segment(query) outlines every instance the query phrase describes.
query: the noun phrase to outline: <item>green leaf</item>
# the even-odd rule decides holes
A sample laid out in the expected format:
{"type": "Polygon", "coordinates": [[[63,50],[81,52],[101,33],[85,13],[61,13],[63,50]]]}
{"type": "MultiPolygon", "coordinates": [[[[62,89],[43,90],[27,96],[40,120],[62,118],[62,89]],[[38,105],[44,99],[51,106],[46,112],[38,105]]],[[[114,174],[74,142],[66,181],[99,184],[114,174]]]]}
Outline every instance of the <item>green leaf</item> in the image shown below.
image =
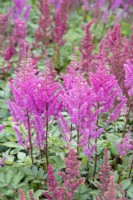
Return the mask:
{"type": "Polygon", "coordinates": [[[32,172],[34,176],[37,176],[38,172],[38,170],[37,166],[34,165],[32,168],[32,172]]]}
{"type": "Polygon", "coordinates": [[[127,191],[128,198],[129,196],[132,200],[133,198],[133,192],[127,191]]]}
{"type": "Polygon", "coordinates": [[[6,186],[7,186],[7,184],[3,182],[0,182],[0,187],[2,188],[6,186]]]}
{"type": "Polygon", "coordinates": [[[32,162],[30,156],[27,156],[24,161],[24,162],[26,165],[27,166],[31,166],[32,164],[32,162]]]}
{"type": "Polygon", "coordinates": [[[33,180],[33,183],[41,183],[41,180],[35,179],[37,180],[33,180]]]}
{"type": "Polygon", "coordinates": [[[20,182],[24,177],[24,176],[20,171],[19,173],[15,175],[11,184],[12,187],[16,189],[18,188],[18,185],[20,182]]]}
{"type": "Polygon", "coordinates": [[[45,190],[37,190],[34,195],[35,199],[36,199],[41,196],[44,191],[45,190]]]}
{"type": "Polygon", "coordinates": [[[8,155],[7,158],[6,163],[8,164],[12,164],[15,158],[13,155],[8,155]]]}
{"type": "Polygon", "coordinates": [[[8,185],[11,181],[14,175],[14,172],[10,170],[9,170],[7,174],[6,175],[6,182],[8,185]]]}
{"type": "Polygon", "coordinates": [[[18,158],[18,159],[22,160],[26,158],[26,154],[22,152],[19,152],[17,156],[18,158]]]}
{"type": "Polygon", "coordinates": [[[123,180],[122,183],[122,188],[123,190],[127,190],[129,187],[131,183],[131,179],[125,179],[127,180],[123,180]]]}
{"type": "Polygon", "coordinates": [[[117,171],[115,171],[114,174],[114,182],[117,183],[118,183],[119,179],[119,175],[117,171]]]}
{"type": "Polygon", "coordinates": [[[111,153],[114,155],[118,155],[118,149],[116,144],[112,143],[111,144],[111,153]]]}
{"type": "Polygon", "coordinates": [[[40,179],[44,179],[44,170],[41,168],[40,167],[38,174],[40,179]]]}
{"type": "Polygon", "coordinates": [[[5,177],[3,172],[0,172],[0,182],[6,183],[5,182],[5,177]]]}
{"type": "Polygon", "coordinates": [[[131,184],[128,190],[129,192],[133,192],[133,184],[131,184]]]}
{"type": "Polygon", "coordinates": [[[7,142],[2,145],[4,146],[12,148],[20,148],[19,145],[14,142],[7,142]]]}
{"type": "Polygon", "coordinates": [[[94,191],[90,191],[89,193],[94,196],[97,196],[99,194],[99,190],[92,190],[94,191]]]}
{"type": "Polygon", "coordinates": [[[6,190],[4,193],[4,195],[10,196],[14,194],[14,191],[12,190],[6,190]]]}
{"type": "Polygon", "coordinates": [[[104,144],[103,146],[104,142],[103,140],[100,141],[98,141],[97,147],[98,155],[100,155],[104,148],[104,144]]]}

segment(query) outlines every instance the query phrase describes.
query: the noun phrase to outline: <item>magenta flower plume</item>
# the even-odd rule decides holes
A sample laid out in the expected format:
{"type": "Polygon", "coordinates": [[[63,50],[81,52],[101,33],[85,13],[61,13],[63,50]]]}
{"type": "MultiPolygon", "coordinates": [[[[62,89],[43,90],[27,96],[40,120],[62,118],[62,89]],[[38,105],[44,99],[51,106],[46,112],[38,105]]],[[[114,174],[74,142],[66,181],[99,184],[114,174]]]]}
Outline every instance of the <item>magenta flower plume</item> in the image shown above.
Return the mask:
{"type": "Polygon", "coordinates": [[[10,37],[9,44],[3,53],[2,53],[5,60],[8,61],[16,54],[16,50],[14,46],[14,42],[10,37]]]}
{"type": "Polygon", "coordinates": [[[3,46],[5,45],[3,45],[5,41],[6,37],[5,36],[6,34],[5,33],[9,25],[9,19],[11,12],[11,8],[7,14],[0,14],[0,45],[1,43],[0,48],[0,55],[2,50],[3,50],[3,46]]]}
{"type": "Polygon", "coordinates": [[[126,155],[127,151],[132,150],[133,150],[133,140],[131,138],[131,134],[129,133],[127,134],[126,134],[125,138],[122,138],[122,142],[121,143],[117,143],[118,148],[118,152],[120,156],[122,156],[126,155]]]}
{"type": "Polygon", "coordinates": [[[132,60],[128,60],[126,64],[124,65],[125,71],[125,84],[128,89],[129,89],[128,92],[129,96],[133,96],[133,65],[132,60]]]}
{"type": "Polygon", "coordinates": [[[119,116],[121,112],[125,107],[126,109],[126,103],[127,99],[124,97],[120,88],[118,85],[117,81],[115,78],[115,76],[109,73],[109,69],[106,69],[105,65],[104,67],[101,66],[97,67],[97,70],[95,74],[91,73],[89,73],[91,88],[92,86],[92,92],[95,97],[95,102],[101,110],[103,112],[110,112],[110,117],[109,121],[115,121],[119,116]]]}
{"type": "MultiPolygon", "coordinates": [[[[22,45],[23,47],[25,42],[27,29],[25,21],[22,21],[24,20],[18,17],[12,21],[13,23],[13,28],[11,32],[11,36],[9,38],[9,43],[6,48],[2,54],[4,58],[4,60],[7,62],[4,64],[8,65],[6,67],[7,70],[11,68],[14,62],[12,62],[10,61],[14,55],[18,54],[18,52],[17,47],[22,48],[22,45]]],[[[13,11],[12,7],[10,13],[13,11]]],[[[19,0],[17,3],[19,4],[19,0]]]]}
{"type": "Polygon", "coordinates": [[[89,8],[89,0],[84,0],[84,10],[88,10],[89,8]]]}
{"type": "Polygon", "coordinates": [[[92,67],[92,63],[93,57],[92,53],[94,46],[92,43],[92,39],[90,31],[91,25],[96,21],[94,20],[93,20],[87,24],[85,28],[85,35],[81,42],[81,44],[82,48],[80,49],[81,53],[82,65],[83,71],[87,73],[90,71],[93,71],[92,67]]]}
{"type": "Polygon", "coordinates": [[[96,124],[98,115],[101,111],[95,106],[96,102],[96,96],[92,91],[87,82],[87,81],[84,76],[84,73],[81,72],[80,65],[81,64],[76,61],[76,57],[74,53],[74,59],[71,63],[69,67],[67,67],[67,73],[64,75],[62,75],[63,81],[63,92],[60,96],[63,103],[64,111],[66,111],[68,115],[69,119],[68,117],[67,123],[61,113],[60,116],[59,121],[59,125],[61,129],[63,134],[63,138],[67,141],[67,143],[71,141],[71,138],[74,134],[69,127],[74,126],[77,133],[77,155],[79,152],[79,147],[83,147],[86,155],[90,156],[90,152],[88,150],[88,143],[91,139],[95,139],[100,136],[101,132],[102,134],[103,129],[99,129],[96,124]]]}
{"type": "Polygon", "coordinates": [[[49,45],[52,34],[51,29],[52,29],[51,26],[52,20],[50,14],[50,5],[48,0],[43,1],[44,0],[42,0],[40,1],[39,2],[39,10],[40,8],[41,15],[38,22],[38,26],[37,31],[36,29],[34,36],[35,34],[35,42],[37,43],[42,42],[43,45],[46,45],[47,48],[49,45]]]}
{"type": "Polygon", "coordinates": [[[125,81],[125,74],[124,65],[126,61],[129,57],[128,48],[128,44],[127,42],[121,35],[120,25],[116,25],[113,30],[109,30],[106,36],[105,40],[106,48],[105,50],[107,54],[107,58],[110,66],[110,73],[115,75],[116,78],[121,89],[123,93],[123,94],[127,95],[127,90],[125,86],[124,79],[125,81]]]}
{"type": "Polygon", "coordinates": [[[48,178],[49,182],[48,183],[49,191],[51,192],[55,190],[57,186],[57,182],[55,182],[55,180],[53,172],[52,166],[53,165],[49,164],[48,169],[48,178]]]}
{"type": "Polygon", "coordinates": [[[30,118],[33,113],[37,113],[37,108],[33,95],[35,88],[37,84],[38,77],[34,74],[38,71],[34,69],[36,67],[32,64],[32,60],[29,48],[27,53],[27,47],[30,48],[26,45],[25,44],[25,49],[23,49],[23,54],[21,54],[21,56],[18,71],[16,71],[16,75],[15,79],[10,82],[10,87],[13,94],[13,99],[11,102],[9,99],[8,103],[12,117],[13,117],[13,121],[16,122],[16,126],[18,126],[24,125],[25,129],[26,129],[26,133],[25,133],[27,137],[24,137],[16,127],[15,130],[17,134],[17,139],[19,144],[26,144],[26,146],[29,146],[33,141],[31,143],[31,138],[32,133],[31,132],[33,131],[31,127],[34,125],[33,120],[30,118]],[[28,138],[29,141],[27,142],[27,138],[28,138]]]}
{"type": "Polygon", "coordinates": [[[101,193],[99,194],[97,199],[100,199],[107,190],[109,185],[110,175],[111,166],[109,165],[108,156],[108,152],[106,148],[104,151],[104,153],[103,164],[101,165],[98,177],[100,181],[101,182],[97,184],[97,186],[101,193]]]}
{"type": "Polygon", "coordinates": [[[13,7],[12,15],[15,20],[19,18],[22,18],[24,20],[28,20],[30,12],[30,10],[31,6],[29,5],[27,5],[27,0],[13,0],[13,4],[14,2],[13,7]]]}
{"type": "Polygon", "coordinates": [[[19,195],[19,199],[22,200],[26,200],[26,196],[23,189],[21,188],[20,187],[18,191],[19,195]]]}
{"type": "Polygon", "coordinates": [[[49,124],[50,120],[56,120],[58,115],[61,110],[62,105],[60,101],[61,88],[59,83],[55,79],[56,73],[52,64],[51,60],[49,61],[46,57],[46,69],[43,73],[39,73],[39,72],[36,68],[36,63],[31,54],[29,45],[25,44],[24,49],[20,51],[20,55],[17,72],[15,72],[16,76],[10,83],[10,87],[13,94],[13,99],[11,102],[9,99],[8,103],[13,120],[15,123],[15,129],[17,136],[18,143],[26,148],[30,150],[31,158],[33,164],[33,147],[39,148],[41,150],[45,148],[46,150],[46,155],[47,165],[48,167],[48,140],[49,124]],[[24,133],[16,126],[24,126],[24,133]]]}
{"type": "Polygon", "coordinates": [[[109,184],[107,190],[104,194],[104,199],[107,200],[116,200],[117,199],[115,186],[114,183],[114,177],[112,174],[109,179],[109,184]]]}
{"type": "Polygon", "coordinates": [[[63,187],[65,187],[66,191],[66,195],[67,199],[71,200],[72,198],[73,200],[73,196],[77,188],[82,184],[84,180],[82,178],[78,179],[79,171],[78,172],[79,165],[79,161],[77,161],[77,156],[75,156],[75,151],[72,149],[69,150],[68,158],[66,159],[65,160],[66,172],[59,172],[58,174],[62,177],[63,181],[63,187]]]}
{"type": "Polygon", "coordinates": [[[14,25],[13,34],[14,39],[16,42],[20,42],[17,40],[23,39],[23,41],[26,37],[26,32],[27,30],[26,23],[21,20],[22,19],[18,19],[14,21],[14,25]]]}
{"type": "Polygon", "coordinates": [[[52,34],[53,35],[53,39],[54,43],[58,45],[59,46],[63,46],[65,42],[63,38],[63,36],[66,32],[67,28],[67,21],[68,17],[67,14],[68,10],[67,12],[68,8],[68,2],[65,0],[61,0],[59,4],[55,11],[55,15],[54,16],[55,20],[54,24],[55,24],[52,34]]]}
{"type": "Polygon", "coordinates": [[[63,181],[62,187],[61,185],[60,187],[56,181],[55,183],[54,173],[53,175],[52,165],[49,165],[48,170],[48,192],[44,192],[43,194],[48,200],[52,200],[56,199],[60,200],[65,199],[72,200],[75,192],[76,190],[84,181],[83,179],[78,177],[79,173],[78,169],[79,167],[79,161],[77,161],[77,156],[76,158],[75,153],[73,149],[70,149],[69,152],[68,158],[66,159],[65,160],[66,169],[65,172],[59,172],[58,174],[62,177],[63,181]]]}

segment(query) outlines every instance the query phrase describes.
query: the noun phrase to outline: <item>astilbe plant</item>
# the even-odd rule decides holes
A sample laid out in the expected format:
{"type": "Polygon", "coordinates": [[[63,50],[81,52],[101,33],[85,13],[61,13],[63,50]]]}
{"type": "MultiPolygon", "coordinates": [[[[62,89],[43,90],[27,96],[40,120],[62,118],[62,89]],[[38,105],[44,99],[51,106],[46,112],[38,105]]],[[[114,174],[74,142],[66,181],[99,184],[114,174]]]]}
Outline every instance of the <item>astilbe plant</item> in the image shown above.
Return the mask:
{"type": "Polygon", "coordinates": [[[48,47],[52,36],[52,26],[51,28],[52,19],[50,15],[50,5],[48,0],[44,1],[42,0],[40,1],[39,2],[39,9],[41,14],[39,19],[38,22],[38,26],[37,30],[36,30],[34,35],[35,37],[35,42],[37,46],[40,42],[41,42],[43,46],[48,47]]]}
{"type": "Polygon", "coordinates": [[[131,134],[129,133],[127,134],[126,135],[123,139],[122,137],[122,142],[121,143],[117,143],[118,149],[118,151],[119,155],[123,156],[126,155],[129,150],[133,150],[133,142],[131,138],[131,134]]]}
{"type": "Polygon", "coordinates": [[[95,0],[97,1],[91,0],[85,0],[81,2],[84,4],[84,9],[90,12],[91,15],[95,18],[96,18],[101,21],[102,19],[103,23],[105,23],[107,22],[110,15],[112,14],[116,16],[115,19],[115,20],[114,24],[117,20],[117,22],[123,18],[128,18],[129,20],[131,15],[132,17],[133,11],[132,7],[133,3],[133,2],[129,0],[128,1],[124,0],[113,0],[109,1],[103,0],[95,0]],[[118,12],[118,8],[119,10],[119,15],[118,12]]]}
{"type": "Polygon", "coordinates": [[[62,75],[63,81],[63,93],[61,97],[63,104],[64,111],[67,111],[69,118],[69,123],[66,123],[61,113],[60,114],[59,124],[61,128],[64,138],[68,142],[70,142],[72,137],[74,136],[72,131],[71,131],[70,127],[73,126],[77,133],[76,138],[77,136],[77,154],[81,153],[80,152],[80,146],[84,147],[86,149],[88,145],[88,142],[89,138],[94,138],[100,135],[101,130],[97,130],[96,123],[99,110],[93,110],[93,107],[94,97],[91,93],[91,90],[84,76],[84,73],[81,72],[80,67],[80,63],[76,62],[76,60],[74,60],[67,69],[67,73],[64,75],[62,75]]]}
{"type": "Polygon", "coordinates": [[[0,44],[1,42],[0,53],[1,53],[2,48],[3,50],[3,45],[2,45],[5,40],[5,37],[4,36],[6,32],[6,30],[9,24],[9,20],[10,12],[11,12],[11,11],[6,14],[1,14],[0,17],[0,44]]]}
{"type": "Polygon", "coordinates": [[[133,57],[133,26],[131,26],[131,31],[132,31],[130,35],[130,38],[127,40],[128,44],[128,49],[129,59],[131,60],[133,57]]]}
{"type": "MultiPolygon", "coordinates": [[[[106,67],[106,60],[104,59],[103,58],[104,53],[102,49],[101,49],[99,53],[101,54],[97,55],[98,63],[96,66],[96,72],[94,73],[90,72],[89,74],[89,78],[91,87],[91,92],[94,98],[93,102],[94,104],[95,110],[96,108],[100,111],[97,118],[97,127],[98,125],[99,118],[101,118],[103,114],[104,113],[108,113],[108,119],[106,119],[106,122],[107,124],[113,121],[116,121],[119,116],[123,110],[125,107],[126,109],[126,103],[127,99],[124,97],[120,88],[114,75],[110,74],[110,70],[106,67]]],[[[100,135],[100,134],[96,137],[95,138],[95,146],[96,144],[95,151],[95,156],[94,169],[94,173],[93,177],[95,178],[96,171],[97,165],[97,139],[100,135]]]]}
{"type": "Polygon", "coordinates": [[[125,86],[127,87],[128,91],[128,95],[132,97],[133,95],[133,60],[126,60],[128,61],[124,64],[125,72],[125,86]]]}
{"type": "Polygon", "coordinates": [[[133,84],[132,77],[133,67],[133,63],[132,58],[131,60],[127,60],[125,64],[124,63],[125,75],[125,88],[127,89],[127,93],[129,97],[128,100],[128,110],[127,112],[125,124],[123,130],[122,137],[124,138],[126,130],[127,123],[130,113],[132,110],[132,105],[133,93],[132,82],[133,84]]]}
{"type": "Polygon", "coordinates": [[[41,150],[46,153],[47,166],[48,164],[48,135],[49,123],[52,117],[55,119],[61,107],[59,101],[60,87],[56,80],[55,82],[53,76],[55,76],[54,70],[51,62],[47,61],[46,64],[46,69],[44,73],[39,73],[33,61],[30,53],[29,46],[25,45],[25,49],[21,57],[18,70],[16,71],[16,75],[15,79],[11,81],[10,86],[11,90],[13,94],[13,101],[8,101],[9,108],[13,117],[13,121],[16,123],[15,130],[17,134],[18,142],[22,145],[26,146],[30,151],[33,163],[33,145],[37,147],[41,150]],[[21,132],[19,126],[21,127],[22,124],[26,130],[25,137],[21,132]],[[45,140],[45,145],[44,143],[45,140]]]}
{"type": "MultiPolygon", "coordinates": [[[[104,112],[108,112],[109,110],[110,116],[110,121],[116,121],[116,120],[119,116],[121,112],[126,106],[127,99],[125,98],[123,88],[121,88],[120,80],[118,79],[117,78],[116,69],[117,62],[115,65],[115,61],[113,61],[114,57],[113,59],[113,54],[109,55],[109,52],[106,51],[107,45],[109,49],[108,43],[110,43],[110,50],[115,54],[114,56],[118,57],[115,55],[119,52],[115,49],[119,48],[119,45],[114,43],[114,41],[120,40],[118,43],[122,45],[122,41],[120,33],[120,27],[118,26],[117,25],[113,33],[111,39],[109,37],[105,44],[105,40],[102,40],[99,47],[99,52],[94,57],[94,64],[96,68],[96,72],[94,73],[90,73],[90,80],[93,90],[98,98],[96,99],[100,102],[96,102],[99,104],[99,108],[101,105],[103,113],[104,112]],[[113,68],[110,62],[113,62],[113,68]],[[113,70],[114,67],[114,72],[113,70]]],[[[124,80],[122,80],[122,76],[124,79],[122,72],[124,68],[122,65],[122,70],[119,75],[121,74],[121,80],[122,84],[124,84],[124,80]]],[[[122,52],[126,54],[126,52],[122,50],[122,52]]],[[[121,59],[123,59],[122,56],[121,54],[121,59]]]]}
{"type": "Polygon", "coordinates": [[[31,200],[35,200],[33,192],[31,190],[28,192],[29,198],[31,200]]]}
{"type": "Polygon", "coordinates": [[[99,183],[97,183],[97,186],[100,191],[99,195],[97,196],[97,200],[127,200],[127,198],[125,197],[125,193],[122,189],[120,184],[119,191],[119,192],[121,196],[120,199],[117,195],[117,192],[115,187],[114,178],[114,177],[111,172],[111,165],[109,164],[108,155],[108,150],[106,149],[104,149],[104,154],[103,163],[100,168],[99,175],[98,174],[99,183]]]}
{"type": "Polygon", "coordinates": [[[18,192],[19,194],[19,200],[26,200],[26,196],[22,188],[20,188],[18,192]]]}
{"type": "Polygon", "coordinates": [[[115,25],[117,26],[114,26],[113,30],[109,30],[106,36],[105,37],[105,49],[107,56],[108,61],[110,68],[111,71],[110,72],[115,75],[116,78],[120,87],[122,90],[123,94],[127,95],[127,90],[125,86],[124,79],[125,81],[125,72],[124,67],[125,61],[129,58],[128,49],[128,45],[127,40],[126,40],[122,37],[121,32],[120,25],[115,25]]]}
{"type": "Polygon", "coordinates": [[[114,182],[114,178],[112,174],[109,179],[109,183],[107,189],[107,190],[104,194],[104,200],[116,200],[117,199],[115,187],[114,182]]]}
{"type": "Polygon", "coordinates": [[[109,70],[104,66],[102,66],[102,70],[100,65],[97,69],[96,73],[89,73],[91,88],[92,86],[92,92],[95,97],[95,102],[97,106],[101,109],[101,113],[104,112],[110,112],[109,121],[116,121],[124,107],[126,107],[126,103],[127,99],[124,97],[120,88],[114,75],[110,74],[109,70]]]}
{"type": "Polygon", "coordinates": [[[37,83],[37,77],[35,77],[35,73],[38,72],[33,68],[36,66],[32,65],[32,61],[29,50],[28,51],[25,49],[23,54],[21,58],[21,62],[19,63],[20,67],[19,68],[17,73],[16,71],[16,79],[15,79],[10,83],[10,87],[14,97],[12,102],[9,99],[8,103],[10,110],[11,114],[13,117],[13,121],[16,122],[16,126],[20,126],[23,124],[27,130],[28,134],[26,134],[26,138],[24,139],[17,127],[15,129],[16,132],[17,130],[17,134],[18,142],[23,145],[30,149],[31,153],[32,161],[33,163],[33,147],[32,149],[33,144],[32,144],[31,126],[30,113],[32,113],[34,109],[34,113],[35,111],[36,105],[34,104],[33,97],[33,92],[37,83]],[[30,85],[30,89],[29,91],[29,87],[30,85]]]}
{"type": "MultiPolygon", "coordinates": [[[[19,196],[19,200],[27,200],[26,196],[23,189],[21,188],[19,188],[18,192],[19,196]]],[[[34,196],[32,191],[31,190],[29,191],[27,196],[30,197],[27,199],[31,200],[35,200],[34,196]]]]}
{"type": "Polygon", "coordinates": [[[17,54],[17,51],[15,47],[17,43],[18,48],[19,47],[22,47],[24,45],[26,36],[27,26],[26,28],[26,23],[22,21],[22,20],[18,18],[18,20],[17,18],[14,22],[14,27],[12,31],[12,35],[9,38],[9,43],[7,47],[3,53],[3,56],[5,60],[11,64],[13,64],[10,61],[15,54],[17,54]]]}
{"type": "Polygon", "coordinates": [[[104,152],[103,164],[101,165],[99,173],[98,178],[100,182],[98,183],[97,184],[98,189],[100,190],[100,194],[98,195],[97,200],[101,200],[103,195],[107,190],[109,184],[110,174],[111,167],[108,161],[108,151],[109,150],[105,149],[104,152]]]}
{"type": "Polygon", "coordinates": [[[117,191],[115,187],[114,178],[114,176],[112,175],[110,175],[109,182],[108,186],[107,191],[104,192],[101,199],[97,199],[100,200],[128,200],[125,196],[125,194],[122,189],[120,191],[121,195],[120,199],[117,195],[117,191]]]}
{"type": "Polygon", "coordinates": [[[8,66],[6,60],[5,58],[4,60],[4,53],[6,46],[5,48],[7,38],[8,38],[7,30],[8,30],[10,20],[11,10],[12,9],[10,9],[7,14],[1,14],[0,17],[0,45],[1,43],[0,50],[0,56],[3,57],[2,63],[2,67],[0,67],[0,71],[5,72],[10,68],[11,62],[8,66]]]}
{"type": "Polygon", "coordinates": [[[55,10],[54,17],[54,28],[52,32],[53,37],[52,35],[52,37],[54,42],[58,47],[63,46],[65,41],[64,42],[63,36],[66,32],[67,28],[67,24],[68,14],[67,16],[68,10],[68,2],[65,0],[63,0],[59,2],[59,4],[55,10]]]}
{"type": "Polygon", "coordinates": [[[59,172],[58,174],[62,177],[63,181],[62,186],[58,186],[60,185],[54,180],[53,170],[52,169],[52,165],[49,165],[48,170],[48,192],[43,193],[46,198],[50,200],[58,199],[59,200],[65,199],[70,200],[72,200],[75,192],[78,187],[82,184],[84,180],[82,178],[78,178],[79,173],[78,169],[80,164],[78,160],[77,162],[77,156],[75,156],[75,151],[72,149],[69,150],[68,158],[65,159],[65,164],[66,168],[65,172],[59,172]]]}
{"type": "Polygon", "coordinates": [[[83,71],[87,73],[88,75],[88,72],[93,71],[92,67],[92,63],[93,57],[92,53],[94,46],[94,44],[92,44],[92,39],[90,31],[91,25],[96,21],[94,20],[93,20],[87,24],[85,28],[85,35],[81,42],[81,50],[80,48],[81,53],[82,65],[83,71]]]}
{"type": "Polygon", "coordinates": [[[6,47],[3,51],[2,53],[4,60],[4,64],[8,70],[12,67],[14,62],[12,60],[13,56],[17,54],[18,54],[18,52],[17,47],[21,47],[24,46],[25,41],[26,37],[27,28],[26,23],[27,18],[28,20],[30,10],[30,6],[28,4],[28,6],[26,5],[27,1],[25,0],[17,0],[19,1],[14,0],[13,2],[13,6],[11,8],[9,14],[10,12],[10,22],[13,26],[12,30],[11,31],[10,36],[8,36],[8,43],[6,47]]]}
{"type": "Polygon", "coordinates": [[[15,20],[19,18],[20,20],[20,18],[24,20],[28,20],[30,14],[30,10],[31,6],[29,5],[27,5],[27,0],[13,0],[12,12],[12,16],[15,20]]]}

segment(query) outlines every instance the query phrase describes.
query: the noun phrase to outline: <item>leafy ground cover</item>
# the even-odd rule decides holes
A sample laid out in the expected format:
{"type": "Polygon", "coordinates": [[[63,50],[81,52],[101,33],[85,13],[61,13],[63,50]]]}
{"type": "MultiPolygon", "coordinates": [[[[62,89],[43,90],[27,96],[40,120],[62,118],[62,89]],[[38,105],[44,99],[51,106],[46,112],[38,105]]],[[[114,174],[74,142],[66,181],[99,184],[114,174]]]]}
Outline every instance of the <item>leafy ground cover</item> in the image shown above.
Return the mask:
{"type": "Polygon", "coordinates": [[[0,199],[5,200],[40,200],[44,199],[55,200],[122,200],[133,199],[133,111],[132,96],[133,98],[133,35],[132,30],[133,2],[129,0],[102,1],[74,0],[31,0],[15,0],[11,1],[5,0],[1,0],[0,15],[0,128],[0,199]]]}

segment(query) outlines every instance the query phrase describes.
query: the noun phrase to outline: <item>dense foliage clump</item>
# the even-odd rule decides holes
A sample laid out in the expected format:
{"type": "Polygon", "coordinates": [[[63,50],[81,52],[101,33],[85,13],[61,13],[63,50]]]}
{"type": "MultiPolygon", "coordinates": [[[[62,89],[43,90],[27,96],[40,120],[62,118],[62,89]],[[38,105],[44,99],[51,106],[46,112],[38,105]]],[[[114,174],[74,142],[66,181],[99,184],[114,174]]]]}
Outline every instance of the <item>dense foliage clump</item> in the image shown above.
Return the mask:
{"type": "Polygon", "coordinates": [[[6,1],[2,0],[2,5],[0,9],[0,40],[1,44],[0,49],[0,199],[5,200],[11,199],[18,200],[41,200],[45,199],[54,200],[111,200],[122,200],[133,199],[133,184],[132,180],[133,172],[133,106],[132,102],[133,96],[133,36],[131,22],[131,18],[133,15],[132,1],[128,0],[101,0],[39,0],[18,0],[6,1]]]}

